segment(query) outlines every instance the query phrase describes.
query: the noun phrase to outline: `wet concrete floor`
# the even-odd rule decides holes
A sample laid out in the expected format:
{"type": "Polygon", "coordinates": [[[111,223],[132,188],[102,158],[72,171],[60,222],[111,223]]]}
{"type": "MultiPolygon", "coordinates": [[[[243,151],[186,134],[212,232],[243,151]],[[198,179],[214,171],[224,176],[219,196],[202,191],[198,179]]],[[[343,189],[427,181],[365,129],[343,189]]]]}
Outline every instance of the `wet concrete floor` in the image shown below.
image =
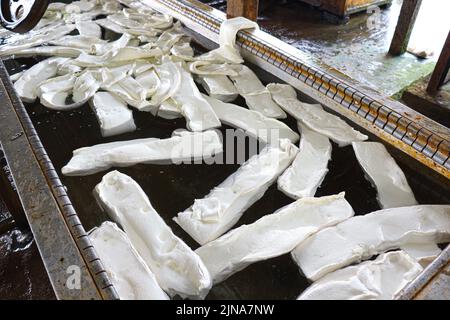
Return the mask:
{"type": "MultiPolygon", "coordinates": [[[[262,12],[258,20],[260,27],[267,32],[302,51],[306,59],[317,65],[325,65],[337,70],[369,87],[389,96],[399,93],[408,85],[432,72],[438,55],[441,50],[450,27],[450,21],[446,15],[450,9],[450,2],[444,1],[424,0],[414,29],[411,37],[410,46],[419,49],[426,49],[436,53],[431,59],[422,60],[408,53],[399,57],[392,57],[387,54],[395,29],[401,6],[402,0],[393,0],[391,7],[383,9],[373,8],[366,12],[352,15],[348,23],[339,25],[325,20],[321,11],[297,0],[288,1],[280,1],[262,12]]],[[[219,1],[204,0],[208,3],[218,2],[217,8],[222,10],[226,7],[219,1]]]]}

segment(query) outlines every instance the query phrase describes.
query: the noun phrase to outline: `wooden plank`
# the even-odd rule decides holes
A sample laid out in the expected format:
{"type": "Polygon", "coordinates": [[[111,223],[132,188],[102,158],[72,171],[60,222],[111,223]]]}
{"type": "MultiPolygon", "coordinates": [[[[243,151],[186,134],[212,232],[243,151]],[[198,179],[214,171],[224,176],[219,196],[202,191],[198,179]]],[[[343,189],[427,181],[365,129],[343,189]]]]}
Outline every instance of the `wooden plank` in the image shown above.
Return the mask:
{"type": "Polygon", "coordinates": [[[259,0],[227,0],[227,17],[230,18],[241,16],[247,18],[251,20],[256,21],[258,16],[258,12],[259,0]]]}
{"type": "Polygon", "coordinates": [[[422,0],[407,0],[403,2],[398,21],[391,45],[389,51],[390,54],[396,56],[406,53],[407,48],[414,25],[422,2],[422,0]]]}
{"type": "Polygon", "coordinates": [[[368,7],[373,6],[380,6],[390,4],[393,0],[300,0],[303,2],[307,3],[324,11],[328,12],[341,18],[347,17],[351,14],[367,10],[368,7]]]}
{"type": "Polygon", "coordinates": [[[431,77],[427,88],[427,92],[431,94],[435,94],[444,83],[449,71],[450,63],[450,31],[445,43],[433,73],[431,77]]]}

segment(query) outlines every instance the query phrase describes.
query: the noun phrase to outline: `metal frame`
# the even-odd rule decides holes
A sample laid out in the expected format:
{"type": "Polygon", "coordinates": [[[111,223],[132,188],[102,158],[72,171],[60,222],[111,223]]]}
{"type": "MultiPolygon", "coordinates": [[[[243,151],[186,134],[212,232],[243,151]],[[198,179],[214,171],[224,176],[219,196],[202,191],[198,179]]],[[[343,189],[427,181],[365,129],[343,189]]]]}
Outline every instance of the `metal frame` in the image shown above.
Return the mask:
{"type": "Polygon", "coordinates": [[[413,299],[419,295],[422,295],[421,290],[426,287],[429,283],[440,281],[439,279],[432,279],[447,266],[450,260],[450,245],[445,248],[440,255],[429,265],[425,269],[416,279],[405,287],[399,294],[398,299],[403,300],[408,300],[413,299]]]}
{"type": "Polygon", "coordinates": [[[118,296],[107,275],[72,205],[64,187],[36,132],[25,108],[15,92],[3,63],[0,62],[0,122],[2,126],[0,132],[0,141],[10,168],[25,214],[33,234],[57,299],[118,299],[118,296]],[[79,278],[80,287],[76,286],[79,278]]]}
{"type": "MultiPolygon", "coordinates": [[[[15,93],[4,65],[0,62],[0,122],[2,126],[0,137],[21,201],[56,295],[60,299],[118,299],[117,294],[98,258],[61,182],[37,134],[25,108],[15,93]],[[80,291],[67,288],[68,268],[73,265],[80,266],[82,282],[80,291]]],[[[238,32],[237,43],[245,59],[266,70],[295,87],[302,92],[409,155],[446,178],[450,178],[450,130],[395,101],[388,99],[373,91],[363,88],[345,76],[324,72],[319,66],[303,63],[301,52],[261,31],[257,30],[252,32],[238,32]]],[[[147,4],[158,10],[172,15],[190,28],[209,39],[217,42],[220,25],[226,15],[195,0],[143,0],[147,4]]],[[[404,290],[402,297],[410,298],[439,271],[437,266],[448,262],[448,248],[420,277],[404,290]]]]}
{"type": "MultiPolygon", "coordinates": [[[[367,88],[362,88],[357,82],[342,75],[324,71],[327,66],[318,66],[305,63],[302,59],[304,53],[260,30],[240,31],[237,36],[237,44],[241,49],[241,53],[246,60],[266,70],[295,87],[302,92],[353,122],[419,161],[446,178],[450,179],[450,129],[445,127],[402,104],[367,88]]],[[[145,3],[155,9],[174,16],[190,28],[217,43],[221,23],[225,18],[225,14],[195,0],[144,0],[145,3]]]]}
{"type": "MultiPolygon", "coordinates": [[[[444,180],[450,179],[450,130],[402,104],[367,88],[362,88],[358,83],[342,74],[336,74],[324,71],[332,69],[326,66],[318,66],[302,62],[303,53],[260,30],[253,31],[240,31],[237,35],[237,44],[240,48],[242,56],[248,61],[266,70],[295,87],[296,89],[357,124],[371,133],[412,157],[444,177],[444,180]]],[[[157,10],[171,15],[183,22],[188,28],[217,43],[221,23],[225,18],[225,14],[196,0],[144,0],[146,4],[157,10]]],[[[450,260],[450,245],[424,271],[424,272],[399,294],[398,299],[412,299],[418,294],[420,290],[434,278],[450,260]]]]}

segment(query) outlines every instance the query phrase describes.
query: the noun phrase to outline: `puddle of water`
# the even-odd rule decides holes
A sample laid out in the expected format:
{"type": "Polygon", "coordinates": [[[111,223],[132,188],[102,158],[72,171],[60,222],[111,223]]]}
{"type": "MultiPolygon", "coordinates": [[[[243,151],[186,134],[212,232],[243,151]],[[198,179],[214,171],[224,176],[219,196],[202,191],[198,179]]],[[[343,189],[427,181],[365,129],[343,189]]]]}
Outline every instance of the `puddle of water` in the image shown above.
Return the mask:
{"type": "Polygon", "coordinates": [[[426,48],[437,53],[432,59],[421,60],[408,53],[399,57],[391,57],[387,55],[397,22],[401,6],[401,1],[394,0],[392,6],[388,9],[378,11],[377,15],[364,13],[353,15],[348,23],[344,25],[337,25],[324,21],[320,11],[301,3],[291,2],[285,5],[274,6],[262,15],[258,21],[262,29],[303,52],[311,62],[321,65],[325,64],[378,91],[388,96],[395,94],[416,80],[432,72],[438,55],[450,27],[450,20],[442,17],[448,5],[450,11],[450,3],[444,4],[439,1],[424,0],[411,40],[410,44],[420,48],[426,48]],[[439,7],[435,6],[439,2],[439,7]]]}
{"type": "MultiPolygon", "coordinates": [[[[11,217],[11,216],[5,204],[2,199],[2,198],[0,193],[0,223],[11,217]]],[[[0,146],[0,170],[2,170],[4,155],[3,151],[0,146]]]]}
{"type": "Polygon", "coordinates": [[[22,231],[16,228],[5,233],[0,236],[0,299],[23,299],[27,300],[36,299],[55,299],[54,295],[32,235],[30,231],[22,231]]]}
{"type": "MultiPolygon", "coordinates": [[[[53,299],[54,295],[38,251],[34,241],[32,233],[28,230],[24,231],[15,228],[4,233],[0,234],[0,299],[53,299]]],[[[11,216],[5,204],[2,200],[0,195],[0,223],[11,216]]],[[[0,148],[0,160],[4,160],[3,152],[0,148]]],[[[3,170],[4,162],[0,161],[1,165],[0,170],[3,170]]]]}
{"type": "Polygon", "coordinates": [[[5,220],[10,218],[11,216],[9,212],[6,207],[0,196],[0,223],[5,220]]]}
{"type": "Polygon", "coordinates": [[[13,229],[0,236],[0,242],[3,247],[9,252],[18,252],[26,250],[33,244],[34,240],[31,231],[27,231],[23,232],[18,229],[13,229]]]}

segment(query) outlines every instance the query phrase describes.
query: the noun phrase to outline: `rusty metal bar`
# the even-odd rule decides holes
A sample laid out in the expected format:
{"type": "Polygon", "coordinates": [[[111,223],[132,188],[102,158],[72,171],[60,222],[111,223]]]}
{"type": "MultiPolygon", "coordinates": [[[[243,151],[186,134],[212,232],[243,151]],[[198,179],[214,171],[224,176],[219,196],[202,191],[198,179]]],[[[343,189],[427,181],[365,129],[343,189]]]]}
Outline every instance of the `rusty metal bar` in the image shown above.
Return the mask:
{"type": "Polygon", "coordinates": [[[114,299],[118,297],[85,231],[47,154],[22,103],[15,93],[2,61],[0,67],[0,121],[2,125],[0,132],[0,140],[14,180],[21,203],[46,269],[57,299],[98,299],[107,298],[114,299]]]}
{"type": "MultiPolygon", "coordinates": [[[[242,53],[247,60],[273,73],[318,101],[420,161],[445,177],[449,177],[449,148],[450,135],[449,130],[423,117],[401,104],[385,99],[373,92],[368,92],[350,81],[325,72],[318,67],[305,64],[291,47],[260,31],[239,33],[237,41],[242,53]]],[[[36,133],[24,107],[15,94],[2,64],[0,74],[3,83],[0,90],[5,92],[0,98],[0,121],[8,121],[7,129],[0,131],[0,141],[6,143],[7,154],[11,156],[13,175],[19,187],[18,191],[28,219],[37,219],[33,214],[39,215],[45,203],[45,217],[61,220],[56,223],[58,235],[63,237],[73,255],[68,256],[84,266],[83,273],[90,285],[92,295],[96,298],[113,298],[117,297],[95,253],[60,180],[36,133]],[[24,171],[18,170],[28,160],[31,168],[24,171]],[[26,159],[20,159],[24,153],[26,159]],[[28,173],[32,168],[36,172],[28,173]]],[[[156,9],[173,15],[186,24],[207,35],[211,39],[217,39],[218,30],[225,15],[195,1],[149,0],[148,3],[155,5],[156,9]]],[[[46,256],[54,249],[59,255],[61,248],[52,248],[53,243],[44,236],[51,229],[45,225],[40,229],[43,220],[33,220],[39,248],[43,248],[43,255],[49,275],[55,280],[66,279],[61,275],[62,267],[56,270],[52,269],[55,258],[46,256]]],[[[58,297],[62,297],[65,292],[64,286],[55,286],[59,291],[58,297]]],[[[67,298],[79,298],[68,295],[67,298]]]]}
{"type": "MultiPolygon", "coordinates": [[[[450,130],[404,105],[360,85],[355,81],[340,74],[330,73],[317,66],[302,61],[302,52],[260,30],[253,31],[240,31],[237,36],[237,44],[241,49],[241,53],[246,60],[271,73],[295,87],[301,92],[334,111],[407,154],[444,177],[450,179],[450,130]]],[[[217,42],[221,22],[226,18],[224,14],[195,0],[176,1],[172,0],[152,0],[147,3],[157,10],[170,14],[180,20],[187,26],[208,39],[217,42]]]]}

